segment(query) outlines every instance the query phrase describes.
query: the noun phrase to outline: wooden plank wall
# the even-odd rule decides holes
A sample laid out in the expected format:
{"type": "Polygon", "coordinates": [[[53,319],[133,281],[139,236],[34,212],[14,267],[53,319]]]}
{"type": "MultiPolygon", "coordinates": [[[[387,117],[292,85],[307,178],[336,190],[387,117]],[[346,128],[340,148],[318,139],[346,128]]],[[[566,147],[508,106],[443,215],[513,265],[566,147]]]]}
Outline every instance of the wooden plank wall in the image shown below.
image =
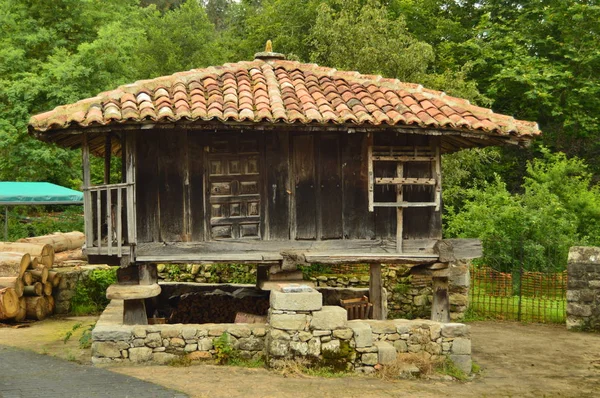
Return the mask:
{"type": "MultiPolygon", "coordinates": [[[[367,181],[367,135],[363,133],[331,133],[313,134],[286,132],[265,132],[262,153],[264,177],[261,198],[263,209],[263,239],[277,240],[298,239],[395,239],[396,227],[396,211],[392,208],[376,208],[374,212],[368,212],[367,181]]],[[[137,135],[137,194],[138,242],[167,241],[201,241],[207,239],[205,211],[205,151],[207,133],[199,131],[169,130],[149,130],[137,135]]],[[[441,216],[434,208],[409,208],[404,210],[403,234],[405,239],[441,238],[441,216]]],[[[430,145],[429,138],[424,136],[383,133],[374,135],[375,145],[430,145]]],[[[404,199],[410,201],[431,201],[432,187],[404,186],[404,199]]],[[[431,166],[408,162],[405,166],[405,177],[431,177],[431,166]]],[[[376,201],[395,201],[395,189],[384,186],[376,186],[376,201]]],[[[394,177],[395,163],[377,166],[376,175],[394,177]]]]}

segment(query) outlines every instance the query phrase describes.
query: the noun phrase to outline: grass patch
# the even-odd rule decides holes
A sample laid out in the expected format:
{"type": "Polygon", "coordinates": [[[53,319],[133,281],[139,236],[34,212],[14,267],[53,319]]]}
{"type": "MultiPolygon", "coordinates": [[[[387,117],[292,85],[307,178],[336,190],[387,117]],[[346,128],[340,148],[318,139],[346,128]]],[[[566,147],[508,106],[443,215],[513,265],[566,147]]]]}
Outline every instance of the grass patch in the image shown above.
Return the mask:
{"type": "Polygon", "coordinates": [[[263,357],[256,359],[248,359],[242,358],[238,356],[235,356],[228,361],[227,365],[231,366],[249,368],[263,368],[267,366],[263,357]]]}
{"type": "Polygon", "coordinates": [[[192,365],[192,360],[186,355],[181,355],[167,362],[167,365],[173,367],[188,367],[192,365]]]}
{"type": "Polygon", "coordinates": [[[385,380],[392,380],[402,378],[408,378],[417,376],[422,377],[430,375],[434,373],[440,365],[441,360],[435,360],[428,357],[422,353],[401,353],[398,354],[394,363],[383,366],[381,370],[376,374],[381,378],[385,380]],[[418,374],[413,374],[412,372],[415,368],[418,369],[418,374]]]}
{"type": "Polygon", "coordinates": [[[465,381],[468,379],[468,375],[463,372],[462,370],[457,367],[451,359],[447,358],[444,361],[440,362],[436,368],[437,373],[448,375],[456,379],[461,381],[465,381]]]}

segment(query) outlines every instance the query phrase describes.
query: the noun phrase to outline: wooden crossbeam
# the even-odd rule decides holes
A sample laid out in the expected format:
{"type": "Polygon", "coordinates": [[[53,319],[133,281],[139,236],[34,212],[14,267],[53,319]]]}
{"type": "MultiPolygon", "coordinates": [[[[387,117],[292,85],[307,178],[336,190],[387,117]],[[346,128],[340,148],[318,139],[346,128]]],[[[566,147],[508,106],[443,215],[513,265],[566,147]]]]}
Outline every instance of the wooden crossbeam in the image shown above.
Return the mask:
{"type": "Polygon", "coordinates": [[[377,202],[373,203],[374,208],[375,207],[435,207],[437,206],[436,202],[409,202],[404,201],[400,202],[377,202]]]}
{"type": "Polygon", "coordinates": [[[436,180],[432,178],[375,178],[375,184],[380,185],[396,185],[400,184],[405,185],[436,185],[436,180]]]}
{"type": "Polygon", "coordinates": [[[416,156],[394,155],[378,155],[372,154],[372,161],[388,161],[399,162],[397,161],[404,162],[431,162],[436,158],[433,156],[416,156]]]}

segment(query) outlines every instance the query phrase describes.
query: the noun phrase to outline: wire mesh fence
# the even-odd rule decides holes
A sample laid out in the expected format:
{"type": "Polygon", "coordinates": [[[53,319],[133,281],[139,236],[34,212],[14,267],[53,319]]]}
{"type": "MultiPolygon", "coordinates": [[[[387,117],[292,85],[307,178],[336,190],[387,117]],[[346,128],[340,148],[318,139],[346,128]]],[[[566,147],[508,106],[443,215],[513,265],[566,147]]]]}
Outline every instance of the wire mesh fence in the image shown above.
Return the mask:
{"type": "Polygon", "coordinates": [[[500,319],[547,323],[563,323],[566,319],[566,298],[567,272],[535,272],[519,270],[511,272],[500,272],[488,266],[471,266],[470,310],[475,316],[489,317],[500,319]]]}

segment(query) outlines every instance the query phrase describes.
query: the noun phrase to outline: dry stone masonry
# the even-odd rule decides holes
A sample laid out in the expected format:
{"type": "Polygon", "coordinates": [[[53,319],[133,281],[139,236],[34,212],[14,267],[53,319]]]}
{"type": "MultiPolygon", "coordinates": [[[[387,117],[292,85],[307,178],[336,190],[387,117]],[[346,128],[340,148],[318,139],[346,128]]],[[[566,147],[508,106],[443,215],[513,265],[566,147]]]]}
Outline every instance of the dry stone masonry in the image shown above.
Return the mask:
{"type": "Polygon", "coordinates": [[[571,330],[592,331],[600,332],[600,247],[572,247],[569,252],[568,261],[567,314],[567,328],[571,330]]]}
{"type": "Polygon", "coordinates": [[[418,353],[434,359],[444,356],[451,358],[458,367],[466,373],[471,372],[471,343],[468,325],[456,323],[444,324],[427,320],[399,320],[383,321],[363,320],[347,321],[346,310],[337,306],[323,306],[322,293],[312,290],[307,292],[285,293],[276,290],[271,293],[268,320],[266,324],[188,324],[129,326],[122,324],[122,302],[114,299],[100,318],[92,334],[93,342],[92,348],[93,362],[98,364],[130,362],[137,363],[165,363],[184,355],[189,355],[192,359],[211,358],[216,354],[214,341],[225,332],[232,347],[238,351],[242,357],[250,359],[265,358],[268,364],[275,367],[287,360],[300,359],[316,364],[327,364],[332,361],[348,370],[366,373],[373,373],[377,364],[384,365],[393,363],[398,353],[418,353]]]}

